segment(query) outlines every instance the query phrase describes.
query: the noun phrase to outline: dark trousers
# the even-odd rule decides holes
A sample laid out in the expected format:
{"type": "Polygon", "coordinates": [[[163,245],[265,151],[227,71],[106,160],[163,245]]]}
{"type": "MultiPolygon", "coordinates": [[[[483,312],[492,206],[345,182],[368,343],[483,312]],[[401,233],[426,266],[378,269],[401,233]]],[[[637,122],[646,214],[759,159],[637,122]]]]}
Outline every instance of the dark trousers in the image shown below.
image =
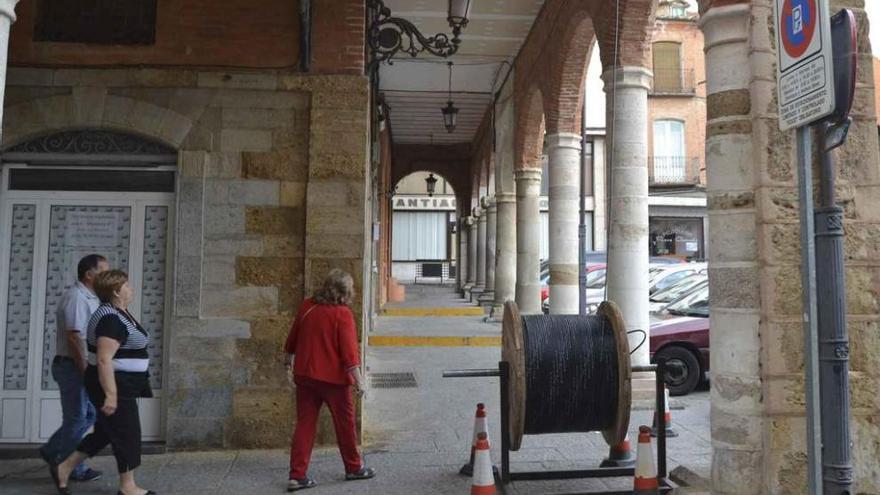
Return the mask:
{"type": "MultiPolygon", "coordinates": [[[[84,385],[82,375],[72,358],[56,356],[51,367],[53,377],[58,384],[60,395],[62,411],[62,424],[45,445],[40,449],[43,457],[53,464],[59,463],[68,457],[75,449],[85,434],[96,421],[96,412],[88,397],[84,385]]],[[[80,463],[73,472],[74,477],[82,475],[87,469],[84,463],[80,463]]]]}
{"type": "Polygon", "coordinates": [[[352,473],[362,469],[362,461],[358,451],[354,409],[351,388],[345,385],[339,385],[296,376],[297,422],[292,439],[290,462],[290,479],[301,479],[306,477],[315,438],[318,418],[321,405],[326,402],[332,415],[338,446],[347,473],[352,473]]]}
{"type": "Polygon", "coordinates": [[[117,408],[114,414],[107,416],[101,410],[105,397],[97,376],[97,369],[90,365],[86,372],[85,383],[91,401],[97,409],[97,419],[94,426],[94,431],[81,441],[77,449],[90,457],[94,456],[109,444],[112,448],[116,460],[119,473],[128,472],[138,467],[141,463],[141,427],[137,402],[135,398],[117,397],[117,408]]]}

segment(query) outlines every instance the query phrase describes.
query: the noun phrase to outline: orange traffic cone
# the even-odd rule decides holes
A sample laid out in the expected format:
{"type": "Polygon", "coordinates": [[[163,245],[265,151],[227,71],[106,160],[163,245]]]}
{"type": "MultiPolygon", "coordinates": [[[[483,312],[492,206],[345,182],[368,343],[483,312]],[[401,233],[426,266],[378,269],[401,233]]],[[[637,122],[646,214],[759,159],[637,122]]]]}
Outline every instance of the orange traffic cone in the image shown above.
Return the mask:
{"type": "Polygon", "coordinates": [[[631,445],[628,433],[624,440],[618,444],[611,447],[608,457],[604,459],[600,465],[600,467],[631,467],[635,465],[635,459],[632,453],[631,445]]]}
{"type": "Polygon", "coordinates": [[[475,451],[474,466],[474,473],[471,488],[471,495],[495,495],[496,493],[493,471],[488,440],[486,433],[479,433],[475,451]]]}
{"type": "Polygon", "coordinates": [[[476,411],[471,445],[469,462],[460,469],[459,474],[469,476],[473,475],[474,458],[476,445],[479,433],[484,433],[488,436],[488,429],[485,406],[483,403],[478,403],[476,411]]]}
{"type": "MultiPolygon", "coordinates": [[[[664,417],[666,436],[668,438],[677,437],[678,433],[672,428],[672,419],[671,410],[669,404],[669,393],[668,389],[664,387],[664,417]]],[[[655,410],[651,436],[655,437],[657,436],[658,422],[658,412],[655,410]]]]}
{"type": "Polygon", "coordinates": [[[635,469],[634,486],[633,491],[634,495],[641,495],[658,494],[659,484],[653,457],[653,452],[651,444],[651,429],[645,425],[639,427],[639,432],[637,452],[637,464],[635,469]]]}

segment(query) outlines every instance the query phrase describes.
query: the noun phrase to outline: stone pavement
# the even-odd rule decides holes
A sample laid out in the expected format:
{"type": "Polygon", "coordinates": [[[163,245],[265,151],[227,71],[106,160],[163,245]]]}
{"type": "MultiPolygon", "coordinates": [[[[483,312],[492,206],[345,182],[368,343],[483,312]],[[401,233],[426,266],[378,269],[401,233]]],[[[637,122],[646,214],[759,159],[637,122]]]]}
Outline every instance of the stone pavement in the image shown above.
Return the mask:
{"type": "MultiPolygon", "coordinates": [[[[378,470],[378,476],[370,481],[344,482],[341,462],[336,448],[316,448],[309,474],[320,484],[304,493],[319,494],[433,495],[469,493],[469,479],[456,474],[467,458],[476,402],[487,403],[493,462],[500,463],[498,378],[444,379],[441,375],[444,369],[496,367],[501,354],[498,347],[369,347],[367,353],[368,374],[394,372],[412,372],[418,386],[405,388],[372,388],[368,393],[364,413],[366,462],[378,470]]],[[[287,452],[282,450],[185,452],[146,456],[137,476],[144,486],[164,494],[246,494],[283,493],[287,474],[287,452]]],[[[525,436],[521,451],[511,453],[512,470],[543,470],[582,469],[597,466],[608,450],[599,433],[525,436]]],[[[672,400],[673,420],[680,436],[669,440],[669,469],[682,465],[697,475],[708,479],[710,455],[708,391],[703,391],[672,400]]],[[[483,322],[478,316],[418,318],[379,317],[377,335],[500,335],[500,324],[483,322]]],[[[55,493],[43,463],[37,459],[0,461],[0,493],[7,495],[55,493]]],[[[589,490],[631,488],[631,479],[602,479],[525,482],[517,482],[508,487],[508,494],[571,494],[589,490]]],[[[110,474],[100,481],[73,485],[74,494],[114,494],[115,470],[112,456],[94,458],[92,465],[110,474]]],[[[418,290],[435,305],[457,301],[449,288],[438,288],[418,290]]],[[[639,424],[650,424],[652,411],[641,410],[633,412],[633,433],[639,424]]],[[[416,291],[408,291],[409,307],[417,307],[416,291]]]]}

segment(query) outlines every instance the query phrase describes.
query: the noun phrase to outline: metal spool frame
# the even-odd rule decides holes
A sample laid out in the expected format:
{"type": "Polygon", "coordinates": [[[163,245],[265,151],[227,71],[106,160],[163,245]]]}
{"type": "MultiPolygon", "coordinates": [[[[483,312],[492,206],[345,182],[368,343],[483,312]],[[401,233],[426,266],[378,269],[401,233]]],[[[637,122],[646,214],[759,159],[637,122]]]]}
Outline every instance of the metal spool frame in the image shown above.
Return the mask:
{"type": "MultiPolygon", "coordinates": [[[[507,412],[509,420],[508,430],[510,450],[515,451],[520,449],[524,432],[527,392],[522,318],[515,302],[509,300],[504,306],[502,329],[502,360],[510,364],[510,372],[508,390],[509,403],[507,412]]],[[[629,348],[624,321],[621,312],[615,303],[606,301],[601,304],[596,316],[607,319],[611,326],[615,337],[618,367],[618,400],[614,422],[610,428],[602,431],[603,437],[610,447],[623,441],[627,433],[631,409],[631,391],[632,375],[629,348]]]]}

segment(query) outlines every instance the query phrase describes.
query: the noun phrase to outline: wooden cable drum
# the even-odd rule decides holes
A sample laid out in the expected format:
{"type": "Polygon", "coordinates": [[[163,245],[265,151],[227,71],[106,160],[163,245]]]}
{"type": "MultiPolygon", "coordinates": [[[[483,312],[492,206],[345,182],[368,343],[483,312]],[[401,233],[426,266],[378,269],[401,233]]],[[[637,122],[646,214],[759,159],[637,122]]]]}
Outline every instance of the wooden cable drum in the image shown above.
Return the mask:
{"type": "Polygon", "coordinates": [[[508,387],[509,407],[508,411],[510,450],[519,450],[524,434],[538,434],[601,431],[606,442],[612,447],[623,441],[628,430],[631,402],[631,369],[629,348],[623,316],[615,303],[608,301],[602,302],[596,315],[520,315],[516,302],[508,301],[504,308],[502,332],[502,359],[510,364],[508,387]]]}

